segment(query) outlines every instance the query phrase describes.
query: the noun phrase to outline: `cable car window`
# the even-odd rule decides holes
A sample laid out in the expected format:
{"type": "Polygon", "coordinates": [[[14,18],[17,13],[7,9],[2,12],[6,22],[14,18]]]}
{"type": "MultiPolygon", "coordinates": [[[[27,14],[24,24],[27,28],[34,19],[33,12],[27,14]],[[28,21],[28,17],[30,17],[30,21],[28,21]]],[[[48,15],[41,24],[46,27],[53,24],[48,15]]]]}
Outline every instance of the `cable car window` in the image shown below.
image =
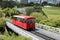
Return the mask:
{"type": "Polygon", "coordinates": [[[17,20],[17,17],[13,17],[14,20],[17,20]]]}
{"type": "Polygon", "coordinates": [[[26,20],[21,18],[13,17],[13,19],[21,22],[26,23],[26,20]]]}
{"type": "Polygon", "coordinates": [[[22,22],[22,18],[18,18],[20,19],[20,22],[22,22]]]}
{"type": "Polygon", "coordinates": [[[32,19],[32,23],[35,23],[35,19],[32,19]]]}
{"type": "Polygon", "coordinates": [[[21,18],[20,17],[20,22],[26,23],[26,20],[21,18]]]}
{"type": "Polygon", "coordinates": [[[21,20],[23,21],[21,22],[26,23],[26,20],[24,19],[21,20]]]}
{"type": "Polygon", "coordinates": [[[17,18],[17,21],[20,21],[20,18],[17,18]]]}
{"type": "Polygon", "coordinates": [[[29,19],[27,22],[28,24],[35,23],[35,19],[29,19]]]}

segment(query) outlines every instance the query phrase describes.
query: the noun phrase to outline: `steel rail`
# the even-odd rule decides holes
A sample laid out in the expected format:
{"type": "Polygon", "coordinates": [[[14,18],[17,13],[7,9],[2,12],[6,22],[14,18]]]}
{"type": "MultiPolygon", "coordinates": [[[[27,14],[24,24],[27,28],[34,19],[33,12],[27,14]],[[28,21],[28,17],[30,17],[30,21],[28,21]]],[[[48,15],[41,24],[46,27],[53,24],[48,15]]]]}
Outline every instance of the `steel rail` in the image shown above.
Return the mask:
{"type": "Polygon", "coordinates": [[[31,37],[32,39],[33,40],[46,40],[33,34],[27,31],[20,28],[15,25],[14,26],[11,22],[7,21],[6,23],[8,27],[19,35],[22,35],[27,37],[31,37]]]}
{"type": "MultiPolygon", "coordinates": [[[[44,34],[45,31],[42,31],[42,30],[37,28],[35,30],[32,30],[32,31],[27,31],[30,32],[30,33],[35,35],[39,37],[40,37],[46,40],[60,40],[60,38],[59,38],[60,36],[57,35],[57,37],[55,37],[56,34],[50,33],[50,35],[48,35],[49,34],[49,31],[47,35],[45,35],[47,32],[44,34]],[[37,30],[36,30],[37,29],[37,30]],[[40,30],[41,30],[41,31],[40,30]],[[47,35],[48,35],[48,36],[47,35]],[[50,36],[51,35],[51,36],[50,36]]],[[[6,20],[12,24],[10,21],[10,20],[6,20]]],[[[16,25],[15,25],[16,26],[16,25]]]]}
{"type": "Polygon", "coordinates": [[[56,40],[52,38],[47,36],[35,31],[29,31],[32,33],[40,37],[41,37],[46,40],[56,40]]]}

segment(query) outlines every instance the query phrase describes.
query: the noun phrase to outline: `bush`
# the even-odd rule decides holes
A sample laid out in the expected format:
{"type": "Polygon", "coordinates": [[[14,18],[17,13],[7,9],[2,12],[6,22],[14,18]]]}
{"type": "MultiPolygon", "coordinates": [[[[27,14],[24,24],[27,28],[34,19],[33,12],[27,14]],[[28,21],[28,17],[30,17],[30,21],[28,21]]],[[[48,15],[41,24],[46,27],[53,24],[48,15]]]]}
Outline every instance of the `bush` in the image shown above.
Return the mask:
{"type": "Polygon", "coordinates": [[[6,8],[2,11],[4,12],[6,17],[9,16],[11,16],[20,14],[20,13],[17,9],[11,8],[6,8]]]}
{"type": "Polygon", "coordinates": [[[35,12],[30,15],[33,16],[36,18],[36,22],[42,24],[51,26],[60,28],[60,19],[54,19],[50,18],[52,19],[47,18],[39,13],[35,12]]]}
{"type": "Polygon", "coordinates": [[[0,17],[4,17],[4,14],[2,8],[0,8],[0,17]]]}
{"type": "Polygon", "coordinates": [[[47,16],[42,9],[42,7],[40,6],[35,6],[33,7],[28,7],[24,10],[26,10],[26,15],[29,15],[33,12],[39,12],[40,14],[40,11],[42,15],[46,17],[47,17],[47,16]]]}
{"type": "Polygon", "coordinates": [[[45,20],[41,20],[40,23],[42,24],[51,26],[60,28],[60,22],[59,24],[60,20],[48,19],[45,20]]]}
{"type": "Polygon", "coordinates": [[[17,2],[15,6],[19,7],[17,8],[24,7],[25,7],[26,4],[21,3],[17,2]]]}
{"type": "Polygon", "coordinates": [[[13,1],[12,2],[8,1],[4,1],[2,2],[1,3],[1,7],[6,8],[8,7],[13,8],[14,7],[16,3],[13,1]]]}
{"type": "Polygon", "coordinates": [[[26,15],[30,16],[29,15],[35,10],[31,7],[27,7],[26,9],[25,7],[26,13],[26,15]]]}
{"type": "Polygon", "coordinates": [[[10,35],[12,36],[6,36],[2,39],[5,40],[31,40],[31,38],[29,38],[22,36],[17,36],[14,34],[10,35]]]}
{"type": "Polygon", "coordinates": [[[5,17],[4,19],[5,16],[3,12],[2,8],[0,8],[0,32],[3,33],[5,25],[5,17]]]}
{"type": "Polygon", "coordinates": [[[34,11],[37,12],[41,12],[42,8],[43,7],[35,5],[34,7],[34,11]]]}
{"type": "Polygon", "coordinates": [[[5,27],[5,19],[4,18],[0,18],[0,27],[5,27]]]}
{"type": "Polygon", "coordinates": [[[5,19],[6,18],[0,18],[0,31],[2,34],[5,29],[6,24],[5,19]]]}
{"type": "Polygon", "coordinates": [[[33,12],[41,12],[42,8],[41,6],[35,6],[33,7],[29,7],[25,8],[25,9],[27,13],[26,15],[29,15],[33,12]]]}
{"type": "Polygon", "coordinates": [[[37,24],[38,23],[42,20],[46,19],[47,18],[42,15],[42,14],[35,12],[30,15],[33,16],[37,19],[36,20],[37,24]]]}

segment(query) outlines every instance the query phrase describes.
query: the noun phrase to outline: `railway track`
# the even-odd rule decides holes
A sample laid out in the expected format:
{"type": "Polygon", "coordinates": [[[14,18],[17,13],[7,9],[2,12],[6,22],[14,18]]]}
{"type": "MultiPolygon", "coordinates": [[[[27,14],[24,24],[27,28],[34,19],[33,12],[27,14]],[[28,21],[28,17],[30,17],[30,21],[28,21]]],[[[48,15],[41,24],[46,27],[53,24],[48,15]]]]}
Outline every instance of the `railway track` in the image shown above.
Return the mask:
{"type": "Polygon", "coordinates": [[[47,36],[35,31],[36,30],[32,31],[28,31],[34,34],[39,37],[41,37],[46,40],[56,40],[52,38],[47,36]]]}
{"type": "Polygon", "coordinates": [[[15,32],[19,35],[21,35],[32,38],[32,40],[46,40],[33,34],[25,30],[23,30],[23,29],[16,26],[11,23],[12,22],[7,21],[6,23],[7,27],[11,29],[11,30],[15,32]]]}
{"type": "MultiPolygon", "coordinates": [[[[55,39],[50,37],[40,33],[41,32],[36,32],[40,30],[39,29],[35,29],[35,30],[28,31],[28,32],[33,34],[46,40],[57,40],[55,39]]],[[[9,20],[8,22],[12,24],[9,20]]],[[[33,36],[33,35],[32,34],[32,36],[33,36]]],[[[51,34],[51,36],[52,36],[52,35],[51,34]]]]}

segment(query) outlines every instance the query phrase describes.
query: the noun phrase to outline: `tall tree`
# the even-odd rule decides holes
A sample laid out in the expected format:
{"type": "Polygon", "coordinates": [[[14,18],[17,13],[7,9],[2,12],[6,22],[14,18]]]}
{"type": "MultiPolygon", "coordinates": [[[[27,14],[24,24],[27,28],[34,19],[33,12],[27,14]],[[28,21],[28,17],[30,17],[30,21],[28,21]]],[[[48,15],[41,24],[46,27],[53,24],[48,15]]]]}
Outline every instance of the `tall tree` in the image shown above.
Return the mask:
{"type": "Polygon", "coordinates": [[[42,9],[42,7],[40,6],[36,6],[29,8],[28,6],[26,9],[26,14],[25,15],[31,16],[29,15],[33,12],[39,12],[44,16],[48,18],[47,16],[42,9]]]}

